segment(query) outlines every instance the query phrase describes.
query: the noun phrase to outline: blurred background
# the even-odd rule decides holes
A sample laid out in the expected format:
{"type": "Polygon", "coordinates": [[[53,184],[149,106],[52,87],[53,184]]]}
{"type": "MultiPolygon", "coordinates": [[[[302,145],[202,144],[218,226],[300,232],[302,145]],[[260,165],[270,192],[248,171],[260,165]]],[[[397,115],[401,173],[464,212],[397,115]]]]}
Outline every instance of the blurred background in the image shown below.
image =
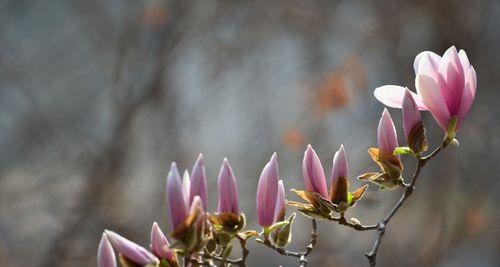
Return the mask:
{"type": "MultiPolygon", "coordinates": [[[[344,143],[348,154],[352,187],[363,185],[354,178],[359,174],[376,168],[365,151],[376,144],[376,127],[383,106],[371,96],[375,87],[387,84],[405,85],[414,90],[413,60],[417,53],[428,49],[441,54],[451,45],[465,49],[478,74],[478,92],[472,110],[459,134],[460,147],[448,149],[426,167],[412,197],[391,223],[379,254],[379,266],[500,266],[500,183],[499,122],[500,2],[492,0],[430,1],[176,1],[91,0],[83,1],[52,0],[2,0],[0,4],[0,180],[0,266],[95,266],[98,241],[103,229],[112,229],[147,247],[152,221],[158,221],[166,231],[168,222],[165,200],[165,179],[169,164],[175,160],[182,169],[190,169],[200,151],[205,155],[210,192],[209,205],[214,210],[217,204],[216,177],[223,157],[228,157],[238,179],[241,205],[249,220],[248,228],[257,228],[255,209],[255,190],[261,169],[274,151],[278,153],[280,172],[287,188],[302,188],[301,163],[304,149],[309,142],[318,151],[329,177],[334,152],[344,143]]],[[[373,232],[359,232],[322,221],[318,246],[310,256],[311,266],[368,266],[362,253],[369,250],[375,237],[373,232]]],[[[394,204],[402,192],[396,191],[381,192],[372,185],[362,202],[348,214],[367,224],[376,223],[394,204]]],[[[280,256],[251,242],[250,266],[296,266],[296,260],[280,256]]],[[[299,215],[291,249],[301,249],[309,240],[310,222],[299,215]]],[[[431,143],[434,147],[441,141],[442,132],[427,113],[425,118],[431,143]]],[[[392,115],[402,140],[401,116],[398,110],[390,109],[392,115]]],[[[407,170],[413,169],[413,162],[407,162],[407,170]]],[[[288,191],[288,198],[298,200],[288,191]]]]}

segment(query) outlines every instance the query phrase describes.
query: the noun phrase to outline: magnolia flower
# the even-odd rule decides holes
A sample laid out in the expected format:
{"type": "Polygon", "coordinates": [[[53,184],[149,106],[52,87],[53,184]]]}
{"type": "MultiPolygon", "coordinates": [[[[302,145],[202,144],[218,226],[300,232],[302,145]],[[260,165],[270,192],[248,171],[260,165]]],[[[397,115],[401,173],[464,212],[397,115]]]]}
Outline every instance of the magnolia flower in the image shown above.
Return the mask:
{"type": "MultiPolygon", "coordinates": [[[[429,110],[441,128],[448,133],[448,127],[450,122],[453,117],[457,118],[456,126],[454,132],[458,131],[473,102],[475,96],[477,84],[477,79],[475,71],[470,63],[464,50],[457,51],[453,45],[446,51],[442,57],[430,51],[424,51],[417,55],[414,62],[414,67],[416,75],[415,84],[417,94],[412,93],[416,104],[420,110],[429,110]]],[[[387,85],[375,89],[374,96],[381,102],[389,107],[402,108],[405,91],[404,87],[392,85],[387,85]]]]}
{"type": "Polygon", "coordinates": [[[275,211],[278,192],[278,169],[277,156],[274,152],[269,162],[265,166],[262,171],[258,184],[256,198],[256,203],[258,219],[258,223],[263,227],[267,227],[273,224],[275,211]]]}
{"type": "Polygon", "coordinates": [[[231,167],[228,162],[227,158],[224,158],[223,163],[220,170],[218,180],[219,198],[218,207],[217,209],[218,213],[229,212],[239,216],[238,196],[236,180],[231,167]]]}
{"type": "Polygon", "coordinates": [[[159,261],[157,257],[142,247],[129,240],[114,232],[113,231],[105,230],[105,234],[116,251],[121,254],[121,256],[130,261],[141,266],[150,264],[155,265],[159,263],[159,261]]]}
{"type": "Polygon", "coordinates": [[[309,192],[315,192],[322,196],[323,198],[328,199],[328,193],[324,171],[321,162],[319,158],[314,150],[309,144],[304,154],[302,167],[303,177],[306,188],[309,192]]]}
{"type": "Polygon", "coordinates": [[[171,224],[171,229],[174,230],[187,218],[189,206],[187,202],[187,198],[185,194],[185,186],[184,186],[180,176],[175,162],[171,164],[171,167],[167,177],[167,199],[171,224]]]}
{"type": "Polygon", "coordinates": [[[207,185],[205,168],[204,163],[203,155],[200,153],[192,169],[191,176],[191,181],[189,195],[189,200],[191,204],[195,196],[199,196],[202,200],[204,209],[207,210],[208,206],[207,193],[207,185]]]}
{"type": "Polygon", "coordinates": [[[176,256],[175,252],[171,249],[170,250],[170,245],[167,239],[158,225],[157,222],[154,222],[151,231],[151,242],[150,246],[152,253],[160,259],[164,259],[172,263],[176,262],[176,256]]]}
{"type": "Polygon", "coordinates": [[[100,267],[117,267],[117,265],[114,251],[113,250],[112,246],[107,237],[106,234],[103,233],[98,249],[97,262],[97,266],[100,267]]]}

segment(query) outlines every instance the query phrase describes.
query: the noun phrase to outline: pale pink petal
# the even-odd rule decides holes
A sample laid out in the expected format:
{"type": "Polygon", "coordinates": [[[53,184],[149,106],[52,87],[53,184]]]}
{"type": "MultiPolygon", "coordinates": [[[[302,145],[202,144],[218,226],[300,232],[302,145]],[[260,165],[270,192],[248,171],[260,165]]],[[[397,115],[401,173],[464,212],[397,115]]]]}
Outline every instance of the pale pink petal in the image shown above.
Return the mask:
{"type": "Polygon", "coordinates": [[[431,77],[424,75],[417,75],[415,82],[418,94],[421,96],[425,104],[441,128],[445,131],[447,131],[447,128],[450,117],[450,113],[447,107],[444,99],[435,81],[431,77]]]}
{"type": "Polygon", "coordinates": [[[439,65],[439,63],[441,59],[441,56],[431,51],[425,51],[421,52],[415,57],[414,64],[415,75],[419,74],[419,66],[422,59],[426,57],[431,59],[430,60],[433,62],[433,66],[435,63],[436,68],[436,70],[439,65]]]}
{"type": "MultiPolygon", "coordinates": [[[[427,52],[427,51],[419,54],[416,58],[415,62],[417,62],[417,58],[418,60],[418,65],[416,65],[416,69],[415,70],[416,75],[420,74],[424,74],[429,76],[436,80],[437,80],[438,70],[441,58],[441,57],[436,54],[432,52],[427,52]]],[[[415,68],[415,63],[414,66],[415,68]]]]}
{"type": "MultiPolygon", "coordinates": [[[[389,107],[396,108],[402,108],[402,104],[406,88],[401,86],[391,85],[385,85],[375,89],[374,94],[375,98],[385,105],[389,107]]],[[[423,102],[420,96],[412,92],[415,101],[420,110],[427,110],[427,108],[423,102]]]]}
{"type": "Polygon", "coordinates": [[[475,71],[473,67],[471,67],[467,76],[466,82],[466,86],[463,93],[462,99],[458,113],[458,119],[457,130],[459,129],[464,119],[468,113],[471,107],[474,100],[476,90],[476,86],[477,84],[475,71]]]}
{"type": "Polygon", "coordinates": [[[461,49],[458,53],[459,58],[462,65],[462,67],[465,73],[467,73],[471,67],[471,65],[468,59],[467,55],[465,51],[461,49]]]}

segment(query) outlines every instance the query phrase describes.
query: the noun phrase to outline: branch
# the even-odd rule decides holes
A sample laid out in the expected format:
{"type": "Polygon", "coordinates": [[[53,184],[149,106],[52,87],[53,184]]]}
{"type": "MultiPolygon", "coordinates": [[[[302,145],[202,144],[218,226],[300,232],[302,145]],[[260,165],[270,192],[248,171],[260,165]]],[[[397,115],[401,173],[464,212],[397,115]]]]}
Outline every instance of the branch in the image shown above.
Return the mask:
{"type": "Polygon", "coordinates": [[[307,256],[311,253],[315,246],[317,242],[318,237],[317,232],[317,223],[315,219],[312,219],[312,230],[309,244],[306,247],[304,251],[298,252],[286,250],[284,247],[277,246],[268,239],[270,238],[265,237],[264,240],[258,241],[258,242],[263,244],[268,247],[276,251],[280,254],[286,256],[294,257],[299,259],[299,267],[306,267],[308,262],[307,261],[307,256]]]}
{"type": "Polygon", "coordinates": [[[246,241],[248,241],[237,234],[237,237],[239,241],[242,253],[241,263],[240,265],[244,267],[245,265],[246,267],[246,260],[250,252],[248,249],[246,241]]]}
{"type": "Polygon", "coordinates": [[[306,249],[302,254],[302,255],[299,260],[300,265],[298,266],[303,267],[307,266],[307,262],[308,264],[306,257],[311,253],[315,246],[316,245],[318,236],[317,235],[317,224],[315,219],[312,219],[312,231],[311,236],[310,243],[306,248],[306,249]]]}
{"type": "MultiPolygon", "coordinates": [[[[246,239],[237,235],[241,248],[242,253],[242,257],[237,259],[233,259],[221,257],[221,256],[202,253],[198,254],[204,259],[209,260],[215,260],[221,262],[225,267],[225,263],[229,263],[243,267],[246,267],[246,260],[250,252],[247,246],[246,239]]],[[[210,266],[210,262],[200,262],[196,260],[198,259],[192,259],[192,263],[194,261],[198,263],[210,266]]]]}
{"type": "Polygon", "coordinates": [[[416,156],[417,164],[416,168],[411,180],[410,184],[405,186],[405,189],[403,194],[395,205],[390,211],[377,225],[377,237],[375,241],[371,251],[364,254],[368,259],[370,266],[372,267],[376,266],[376,259],[387,225],[393,217],[413,192],[415,188],[415,185],[422,170],[428,161],[435,157],[442,151],[450,144],[450,140],[445,139],[441,145],[430,154],[427,156],[422,158],[418,155],[416,156]]]}
{"type": "Polygon", "coordinates": [[[378,228],[378,224],[376,225],[364,225],[350,222],[345,219],[346,218],[342,216],[340,217],[335,217],[331,216],[328,220],[337,222],[341,225],[347,226],[355,230],[360,231],[366,231],[375,230],[378,228]]]}

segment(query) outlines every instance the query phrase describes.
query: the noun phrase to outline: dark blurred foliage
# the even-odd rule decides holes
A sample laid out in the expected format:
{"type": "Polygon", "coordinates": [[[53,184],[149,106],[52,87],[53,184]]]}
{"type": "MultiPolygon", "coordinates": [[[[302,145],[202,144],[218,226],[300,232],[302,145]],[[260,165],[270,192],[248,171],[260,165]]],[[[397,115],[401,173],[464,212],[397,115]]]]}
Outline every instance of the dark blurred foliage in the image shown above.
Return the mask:
{"type": "MultiPolygon", "coordinates": [[[[0,4],[0,204],[0,266],[94,266],[98,240],[104,228],[113,229],[147,247],[151,223],[156,219],[165,228],[167,223],[164,186],[167,168],[171,160],[190,170],[198,153],[204,152],[209,177],[210,207],[216,208],[216,176],[223,157],[228,157],[237,176],[243,209],[250,221],[249,228],[256,228],[254,194],[260,170],[273,151],[278,151],[280,171],[287,188],[302,188],[301,167],[302,152],[309,142],[317,149],[329,174],[334,151],[343,143],[348,153],[352,183],[357,174],[375,168],[365,150],[375,144],[376,125],[383,106],[372,97],[373,88],[386,84],[400,84],[414,88],[413,58],[419,52],[427,49],[440,53],[453,44],[466,50],[478,74],[478,92],[472,111],[458,136],[461,145],[442,154],[425,169],[415,194],[391,223],[379,256],[380,266],[500,266],[500,245],[499,122],[500,2],[492,0],[427,1],[138,1],[2,0],[0,4]]],[[[311,266],[366,266],[362,253],[370,248],[375,233],[359,233],[328,223],[319,223],[320,239],[317,249],[311,254],[311,266]]],[[[348,214],[366,223],[373,223],[392,206],[400,192],[381,192],[372,186],[363,202],[348,214]]],[[[294,266],[294,261],[259,247],[251,242],[250,266],[294,266]]],[[[294,246],[302,246],[308,239],[309,223],[300,217],[294,230],[294,246]]],[[[441,132],[427,113],[425,117],[433,146],[441,141],[441,132]]],[[[390,110],[396,122],[401,127],[399,110],[390,110]]]]}

